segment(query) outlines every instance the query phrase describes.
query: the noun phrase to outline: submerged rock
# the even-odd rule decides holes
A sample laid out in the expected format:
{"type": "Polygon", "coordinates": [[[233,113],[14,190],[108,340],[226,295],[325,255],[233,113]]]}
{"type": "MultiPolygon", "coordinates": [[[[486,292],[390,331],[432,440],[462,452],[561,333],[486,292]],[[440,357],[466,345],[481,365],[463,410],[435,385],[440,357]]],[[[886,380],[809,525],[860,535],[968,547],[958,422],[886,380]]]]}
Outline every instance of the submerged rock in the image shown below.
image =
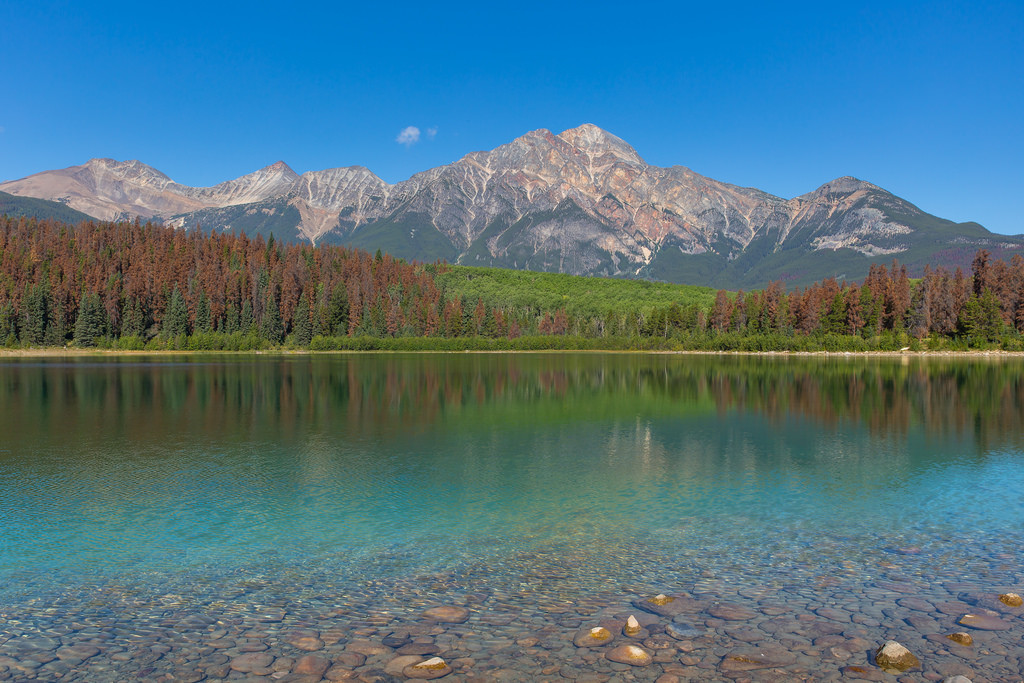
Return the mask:
{"type": "Polygon", "coordinates": [[[671,596],[663,594],[659,594],[653,597],[635,600],[632,603],[635,608],[664,617],[673,617],[684,612],[693,612],[700,611],[700,607],[694,600],[681,596],[671,596]]]}
{"type": "Polygon", "coordinates": [[[441,606],[429,609],[423,612],[423,616],[436,622],[445,623],[461,624],[468,620],[469,616],[469,611],[463,607],[455,606],[441,606]]]}
{"type": "Polygon", "coordinates": [[[608,650],[605,654],[606,659],[613,662],[635,666],[647,666],[651,664],[653,660],[651,654],[642,648],[635,645],[622,645],[608,650]]]}
{"type": "Polygon", "coordinates": [[[610,631],[603,627],[596,627],[580,632],[574,637],[573,642],[576,647],[586,648],[603,646],[612,642],[612,635],[610,631]]]}
{"type": "Polygon", "coordinates": [[[394,676],[402,676],[405,668],[419,663],[423,661],[423,657],[414,655],[399,655],[390,660],[385,664],[384,669],[385,673],[394,676]]]}
{"type": "Polygon", "coordinates": [[[875,652],[875,662],[879,667],[888,672],[903,672],[920,666],[920,662],[917,657],[910,652],[906,647],[895,641],[889,640],[875,652]]]}
{"type": "Polygon", "coordinates": [[[1012,627],[1009,623],[999,618],[998,613],[987,611],[971,614],[963,614],[957,621],[958,624],[979,630],[994,631],[999,631],[1008,630],[1012,627]]]}
{"type": "Polygon", "coordinates": [[[671,622],[665,626],[665,633],[676,640],[689,640],[701,636],[703,632],[695,627],[682,623],[671,622]]]}
{"type": "Polygon", "coordinates": [[[302,657],[297,660],[291,671],[294,674],[321,677],[331,666],[331,661],[321,656],[309,654],[302,657]]]}
{"type": "Polygon", "coordinates": [[[707,611],[711,616],[728,621],[733,621],[750,620],[757,616],[755,612],[747,608],[737,604],[731,603],[718,603],[710,607],[707,611]]]}
{"type": "Polygon", "coordinates": [[[758,648],[747,647],[735,650],[724,657],[719,665],[719,670],[724,673],[749,671],[753,670],[788,666],[796,662],[796,655],[781,648],[772,647],[758,648]]]}
{"type": "Polygon", "coordinates": [[[270,667],[274,660],[274,656],[263,652],[241,654],[230,662],[230,668],[241,673],[253,673],[259,675],[269,675],[272,671],[270,667]]]}
{"type": "Polygon", "coordinates": [[[405,667],[402,673],[406,678],[423,679],[433,679],[440,678],[449,674],[452,672],[452,668],[440,657],[433,657],[433,658],[414,664],[405,667]]]}
{"type": "Polygon", "coordinates": [[[972,646],[974,641],[972,636],[965,632],[955,632],[957,633],[948,634],[946,638],[962,646],[972,646]]]}
{"type": "Polygon", "coordinates": [[[636,618],[631,614],[627,619],[625,626],[623,628],[623,635],[630,637],[638,637],[643,630],[636,618]]]}
{"type": "Polygon", "coordinates": [[[999,595],[999,600],[1004,604],[1011,607],[1021,607],[1024,603],[1024,599],[1019,594],[1013,593],[1007,593],[999,595]]]}

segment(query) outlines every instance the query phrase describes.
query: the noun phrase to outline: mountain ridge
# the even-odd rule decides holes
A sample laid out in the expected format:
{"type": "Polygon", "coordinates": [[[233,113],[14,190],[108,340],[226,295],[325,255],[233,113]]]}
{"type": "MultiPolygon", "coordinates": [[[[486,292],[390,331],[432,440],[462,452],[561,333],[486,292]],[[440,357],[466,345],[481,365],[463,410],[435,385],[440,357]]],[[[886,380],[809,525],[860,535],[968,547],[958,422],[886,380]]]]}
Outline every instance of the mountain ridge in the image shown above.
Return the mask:
{"type": "Polygon", "coordinates": [[[957,224],[931,215],[878,186],[850,176],[837,177],[806,193],[790,199],[708,178],[684,166],[650,166],[628,142],[590,123],[555,134],[541,127],[491,150],[470,152],[454,162],[426,170],[391,185],[361,165],[297,173],[282,161],[218,185],[196,188],[183,185],[139,161],[92,160],[81,166],[41,173],[0,184],[0,191],[58,201],[107,221],[137,217],[161,220],[176,227],[273,233],[280,239],[380,248],[405,258],[593,275],[654,278],[689,284],[756,286],[775,278],[802,285],[831,275],[862,276],[873,260],[895,257],[916,264],[937,253],[983,247],[1001,253],[1024,253],[1024,238],[996,236],[974,223],[957,224]]]}

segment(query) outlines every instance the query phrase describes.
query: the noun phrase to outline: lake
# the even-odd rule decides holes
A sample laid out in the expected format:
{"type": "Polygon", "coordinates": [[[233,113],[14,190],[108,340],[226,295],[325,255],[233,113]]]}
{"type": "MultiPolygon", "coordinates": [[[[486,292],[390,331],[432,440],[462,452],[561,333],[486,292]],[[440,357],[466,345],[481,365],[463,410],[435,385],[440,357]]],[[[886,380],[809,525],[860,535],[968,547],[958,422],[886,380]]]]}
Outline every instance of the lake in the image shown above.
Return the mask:
{"type": "Polygon", "coordinates": [[[1019,359],[872,358],[549,353],[545,354],[421,354],[0,358],[0,680],[398,680],[447,674],[446,680],[896,680],[874,665],[874,650],[895,639],[921,660],[906,680],[940,680],[960,673],[979,681],[1019,681],[1024,670],[1024,609],[1003,604],[1000,594],[1024,593],[1024,362],[1019,359]],[[945,637],[958,631],[971,634],[969,647],[945,637]],[[415,665],[436,655],[445,661],[432,668],[415,665]],[[631,614],[641,632],[622,633],[631,614]]]}

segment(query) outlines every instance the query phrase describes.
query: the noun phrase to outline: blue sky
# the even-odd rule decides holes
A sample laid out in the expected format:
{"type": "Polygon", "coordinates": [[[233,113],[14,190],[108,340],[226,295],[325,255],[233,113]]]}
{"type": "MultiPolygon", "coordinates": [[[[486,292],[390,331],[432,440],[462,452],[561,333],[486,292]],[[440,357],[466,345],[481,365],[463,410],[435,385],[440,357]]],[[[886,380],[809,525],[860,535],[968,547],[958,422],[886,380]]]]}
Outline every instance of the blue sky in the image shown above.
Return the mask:
{"type": "Polygon", "coordinates": [[[996,232],[1024,234],[1024,3],[588,3],[584,4],[500,3],[306,3],[292,7],[281,3],[60,3],[9,0],[0,7],[0,180],[82,163],[95,156],[142,160],[184,184],[210,186],[282,159],[300,172],[358,163],[390,182],[505,142],[533,129],[563,130],[590,121],[630,142],[649,164],[683,165],[707,176],[792,198],[841,175],[853,175],[880,185],[934,214],[960,221],[975,220],[996,232]],[[410,125],[421,130],[418,142],[403,145],[396,140],[410,125]]]}

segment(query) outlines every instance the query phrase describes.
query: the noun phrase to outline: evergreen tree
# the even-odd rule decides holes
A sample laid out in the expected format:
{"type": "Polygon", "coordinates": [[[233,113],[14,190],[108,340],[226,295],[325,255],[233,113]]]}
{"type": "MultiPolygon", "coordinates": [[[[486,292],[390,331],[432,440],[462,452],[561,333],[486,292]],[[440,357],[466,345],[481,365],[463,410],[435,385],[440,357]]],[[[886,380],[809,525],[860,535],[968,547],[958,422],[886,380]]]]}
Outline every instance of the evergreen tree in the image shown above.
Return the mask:
{"type": "Polygon", "coordinates": [[[11,346],[16,342],[17,336],[17,319],[14,308],[13,303],[9,302],[0,307],[0,344],[11,346]]]}
{"type": "Polygon", "coordinates": [[[337,283],[332,291],[327,310],[326,333],[336,336],[345,336],[348,332],[349,310],[349,304],[346,290],[343,283],[337,283]]]}
{"type": "Polygon", "coordinates": [[[234,303],[230,303],[227,308],[225,316],[224,331],[228,334],[232,334],[239,331],[240,327],[240,318],[238,309],[234,303]]]}
{"type": "Polygon", "coordinates": [[[63,306],[58,302],[53,302],[51,298],[49,305],[52,315],[48,316],[48,322],[44,338],[44,344],[50,346],[62,346],[66,344],[67,340],[67,329],[65,321],[64,310],[63,306]]]}
{"type": "Polygon", "coordinates": [[[95,346],[98,339],[105,334],[106,322],[106,315],[98,293],[83,294],[79,308],[74,330],[74,339],[77,346],[88,347],[95,346]]]}
{"type": "Polygon", "coordinates": [[[196,314],[195,331],[200,332],[207,333],[212,331],[212,325],[211,310],[209,301],[206,296],[205,291],[201,291],[199,300],[197,305],[196,314]]]}
{"type": "Polygon", "coordinates": [[[255,329],[255,322],[251,303],[247,298],[243,304],[239,321],[239,329],[243,334],[247,334],[255,329]]]}
{"type": "Polygon", "coordinates": [[[175,339],[188,335],[188,312],[186,303],[182,294],[176,285],[171,296],[166,314],[163,321],[163,329],[165,337],[169,339],[175,339]]]}
{"type": "Polygon", "coordinates": [[[132,297],[124,300],[122,306],[122,336],[129,336],[142,337],[145,331],[145,321],[140,302],[136,298],[132,297]]]}
{"type": "Polygon", "coordinates": [[[303,347],[309,346],[312,336],[312,324],[310,318],[310,309],[307,297],[302,295],[294,313],[293,324],[293,332],[296,344],[303,347]]]}
{"type": "Polygon", "coordinates": [[[23,298],[22,305],[21,341],[23,344],[38,345],[43,344],[48,323],[48,297],[45,288],[41,285],[36,285],[29,288],[23,298]]]}
{"type": "Polygon", "coordinates": [[[264,313],[260,325],[260,336],[265,339],[273,343],[280,343],[283,339],[283,328],[277,301],[272,295],[267,297],[264,308],[264,313]]]}

